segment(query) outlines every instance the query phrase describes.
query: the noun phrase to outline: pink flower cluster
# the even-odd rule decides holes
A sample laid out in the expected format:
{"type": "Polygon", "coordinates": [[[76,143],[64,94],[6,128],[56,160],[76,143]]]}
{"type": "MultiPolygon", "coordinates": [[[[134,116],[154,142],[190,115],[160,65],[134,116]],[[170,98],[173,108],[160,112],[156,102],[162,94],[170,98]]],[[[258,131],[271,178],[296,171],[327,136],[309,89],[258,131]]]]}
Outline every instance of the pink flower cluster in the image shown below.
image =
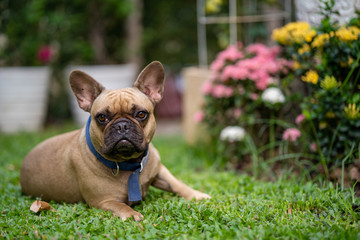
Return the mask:
{"type": "Polygon", "coordinates": [[[295,120],[295,123],[299,126],[305,119],[305,118],[304,114],[301,114],[297,116],[295,120]]]}
{"type": "Polygon", "coordinates": [[[288,140],[292,142],[296,141],[301,135],[301,132],[296,128],[289,128],[285,130],[282,137],[283,140],[288,140]]]}
{"type": "MultiPolygon", "coordinates": [[[[257,89],[262,91],[266,89],[271,82],[272,77],[281,72],[285,74],[287,73],[288,69],[292,67],[292,62],[283,59],[277,58],[280,50],[279,46],[270,48],[262,44],[253,44],[243,49],[234,46],[230,46],[225,50],[219,53],[216,59],[211,64],[210,68],[214,73],[213,79],[219,80],[224,83],[228,82],[229,80],[236,81],[246,80],[248,79],[253,81],[257,89]]],[[[212,92],[204,92],[206,95],[212,92]]]]}
{"type": "MultiPolygon", "coordinates": [[[[211,69],[216,71],[220,71],[226,63],[227,61],[231,61],[231,62],[235,61],[244,57],[244,54],[240,51],[234,46],[230,45],[228,48],[218,54],[217,57],[212,63],[210,67],[211,69]]],[[[238,46],[241,48],[241,45],[238,46]]]]}
{"type": "Polygon", "coordinates": [[[226,98],[231,97],[234,93],[234,89],[230,87],[226,86],[222,84],[214,84],[210,81],[208,81],[204,83],[202,87],[202,92],[207,95],[211,95],[215,98],[226,98]]]}

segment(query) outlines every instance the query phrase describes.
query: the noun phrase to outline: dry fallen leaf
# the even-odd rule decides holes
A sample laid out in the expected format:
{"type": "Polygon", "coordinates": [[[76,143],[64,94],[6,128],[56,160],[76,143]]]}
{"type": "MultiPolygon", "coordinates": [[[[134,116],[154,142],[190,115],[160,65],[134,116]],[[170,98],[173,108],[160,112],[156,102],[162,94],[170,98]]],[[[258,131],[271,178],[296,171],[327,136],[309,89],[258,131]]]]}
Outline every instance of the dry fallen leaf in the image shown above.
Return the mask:
{"type": "Polygon", "coordinates": [[[288,214],[292,214],[292,204],[290,202],[290,205],[288,209],[288,214]]]}
{"type": "Polygon", "coordinates": [[[50,204],[44,201],[41,201],[37,200],[33,202],[30,208],[30,210],[34,212],[34,213],[38,213],[40,211],[45,210],[49,210],[50,208],[50,204]]]}

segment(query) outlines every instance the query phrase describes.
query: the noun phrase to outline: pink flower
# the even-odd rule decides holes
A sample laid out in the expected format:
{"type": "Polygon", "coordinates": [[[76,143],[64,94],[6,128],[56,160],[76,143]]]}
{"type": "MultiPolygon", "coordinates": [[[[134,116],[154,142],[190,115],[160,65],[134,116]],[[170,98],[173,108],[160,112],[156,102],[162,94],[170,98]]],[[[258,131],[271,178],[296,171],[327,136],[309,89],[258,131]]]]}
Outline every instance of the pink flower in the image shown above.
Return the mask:
{"type": "Polygon", "coordinates": [[[218,54],[215,60],[211,63],[210,68],[211,70],[216,71],[220,71],[224,66],[227,60],[228,61],[235,61],[240,59],[244,57],[244,54],[240,51],[239,51],[237,47],[230,45],[228,48],[218,54]]]}
{"type": "Polygon", "coordinates": [[[276,60],[276,64],[278,65],[279,72],[280,70],[283,74],[287,74],[288,72],[288,68],[292,69],[293,67],[293,63],[294,62],[290,61],[281,58],[276,60]]]}
{"type": "Polygon", "coordinates": [[[218,58],[225,60],[234,61],[244,57],[244,54],[235,47],[236,46],[230,45],[223,51],[218,54],[217,58],[220,59],[218,58]]]}
{"type": "Polygon", "coordinates": [[[194,120],[197,124],[198,123],[202,122],[205,116],[203,112],[201,111],[199,111],[195,113],[194,116],[194,120]]]}
{"type": "Polygon", "coordinates": [[[267,58],[275,59],[278,55],[281,49],[278,46],[272,47],[271,48],[266,46],[266,45],[258,43],[259,44],[253,44],[249,45],[246,49],[247,52],[255,54],[255,55],[267,58]]]}
{"type": "Polygon", "coordinates": [[[247,77],[248,73],[249,73],[247,69],[237,65],[230,65],[226,67],[225,67],[223,71],[222,70],[221,79],[222,81],[226,81],[230,79],[237,80],[245,80],[247,77]]]}
{"type": "Polygon", "coordinates": [[[210,68],[211,70],[216,71],[220,71],[223,67],[225,63],[224,59],[216,58],[218,59],[216,59],[211,63],[210,68]]]}
{"type": "Polygon", "coordinates": [[[215,85],[214,87],[213,85],[212,96],[215,98],[221,98],[223,94],[223,92],[224,86],[222,85],[215,85]]]}
{"type": "Polygon", "coordinates": [[[245,93],[245,88],[244,90],[243,86],[238,86],[238,91],[241,95],[245,93]]]}
{"type": "Polygon", "coordinates": [[[215,99],[216,98],[231,97],[234,93],[234,89],[230,87],[225,86],[221,84],[213,86],[212,95],[215,99]]]}
{"type": "MultiPolygon", "coordinates": [[[[292,63],[284,59],[278,58],[280,47],[268,47],[263,44],[252,44],[243,50],[241,45],[239,43],[238,46],[230,46],[218,54],[216,59],[212,63],[210,67],[214,72],[212,79],[213,81],[234,82],[241,80],[252,80],[258,90],[264,91],[272,83],[272,79],[278,77],[277,75],[279,74],[288,72],[288,68],[292,63]]],[[[231,90],[226,91],[221,88],[213,88],[212,91],[216,90],[214,94],[215,97],[223,97],[228,95],[232,95],[231,90]],[[227,91],[227,94],[223,93],[227,91]]]]}
{"type": "Polygon", "coordinates": [[[250,100],[251,98],[254,102],[255,101],[259,98],[259,95],[255,93],[251,93],[250,96],[250,100]]]}
{"type": "Polygon", "coordinates": [[[301,135],[301,132],[296,128],[289,128],[285,130],[282,137],[283,140],[288,140],[292,142],[296,141],[301,135]]]}
{"type": "Polygon", "coordinates": [[[267,72],[271,74],[275,74],[279,69],[278,70],[278,65],[273,61],[268,61],[268,63],[267,61],[265,65],[264,63],[264,68],[267,72]]]}
{"type": "Polygon", "coordinates": [[[54,49],[50,46],[48,45],[45,45],[41,46],[37,53],[37,57],[39,61],[46,64],[50,62],[54,57],[55,53],[54,49]]]}
{"type": "Polygon", "coordinates": [[[230,97],[234,95],[234,89],[230,87],[226,87],[224,91],[224,97],[230,97]]]}
{"type": "Polygon", "coordinates": [[[274,58],[276,58],[279,54],[281,50],[281,47],[279,46],[274,46],[270,48],[271,53],[274,58]]]}
{"type": "Polygon", "coordinates": [[[306,117],[302,114],[300,114],[296,117],[295,122],[298,126],[299,124],[300,126],[301,122],[303,122],[305,118],[306,117]]]}
{"type": "Polygon", "coordinates": [[[269,83],[269,79],[271,78],[268,77],[264,77],[260,78],[258,81],[257,80],[255,84],[258,89],[263,91],[264,90],[268,87],[269,83]]]}
{"type": "Polygon", "coordinates": [[[237,70],[236,66],[230,65],[226,67],[225,67],[222,72],[221,76],[221,80],[223,81],[227,81],[229,79],[233,78],[234,74],[237,70]]]}
{"type": "Polygon", "coordinates": [[[310,146],[310,151],[315,152],[317,151],[317,147],[316,143],[311,143],[310,146]]]}
{"type": "Polygon", "coordinates": [[[247,79],[249,72],[246,68],[238,67],[237,66],[237,71],[235,72],[233,76],[235,78],[233,79],[245,80],[247,79]]]}
{"type": "Polygon", "coordinates": [[[212,91],[213,87],[212,82],[210,81],[206,81],[202,86],[202,93],[206,95],[210,95],[212,91]]]}
{"type": "Polygon", "coordinates": [[[235,108],[234,110],[234,114],[233,112],[235,118],[237,118],[241,116],[243,112],[242,109],[238,108],[235,108]]]}
{"type": "Polygon", "coordinates": [[[258,55],[269,55],[271,53],[269,49],[269,48],[264,45],[259,43],[260,44],[253,44],[249,45],[246,49],[247,52],[252,53],[258,55]]]}
{"type": "Polygon", "coordinates": [[[239,68],[247,69],[248,71],[254,69],[254,61],[251,59],[246,59],[238,61],[236,65],[240,67],[239,68]]]}

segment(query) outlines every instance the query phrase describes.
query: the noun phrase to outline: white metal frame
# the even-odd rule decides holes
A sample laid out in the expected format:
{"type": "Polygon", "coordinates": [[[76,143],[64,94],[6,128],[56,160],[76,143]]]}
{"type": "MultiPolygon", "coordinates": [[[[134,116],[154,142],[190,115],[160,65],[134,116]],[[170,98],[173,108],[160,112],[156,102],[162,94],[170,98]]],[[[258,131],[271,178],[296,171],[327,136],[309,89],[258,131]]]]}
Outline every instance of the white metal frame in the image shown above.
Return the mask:
{"type": "Polygon", "coordinates": [[[199,66],[205,68],[208,66],[207,45],[206,29],[206,25],[213,24],[229,24],[229,34],[230,44],[235,45],[237,42],[237,24],[242,23],[265,22],[270,20],[281,19],[285,19],[286,22],[289,22],[291,18],[292,6],[292,0],[284,0],[284,11],[277,13],[272,13],[255,15],[241,16],[237,16],[237,0],[229,0],[229,17],[219,16],[215,16],[207,17],[205,10],[205,0],[197,0],[197,24],[198,46],[199,66]]]}

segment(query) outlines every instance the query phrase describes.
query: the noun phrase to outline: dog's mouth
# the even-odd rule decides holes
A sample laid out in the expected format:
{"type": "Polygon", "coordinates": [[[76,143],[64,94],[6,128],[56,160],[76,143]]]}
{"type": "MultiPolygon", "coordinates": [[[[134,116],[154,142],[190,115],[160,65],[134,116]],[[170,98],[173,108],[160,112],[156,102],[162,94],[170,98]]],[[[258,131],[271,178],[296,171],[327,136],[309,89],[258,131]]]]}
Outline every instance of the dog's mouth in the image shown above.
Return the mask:
{"type": "Polygon", "coordinates": [[[142,143],[141,145],[136,144],[131,140],[125,137],[114,142],[109,146],[103,146],[102,151],[103,154],[112,158],[121,159],[130,159],[138,157],[138,156],[146,150],[146,147],[142,147],[142,143]]]}
{"type": "Polygon", "coordinates": [[[140,151],[133,142],[132,143],[129,139],[123,138],[116,143],[113,149],[113,154],[122,156],[123,157],[128,158],[132,156],[135,153],[139,151],[140,151]]]}
{"type": "Polygon", "coordinates": [[[140,149],[130,140],[126,138],[122,138],[120,139],[109,146],[103,146],[102,151],[105,155],[113,157],[117,157],[118,156],[125,159],[130,158],[135,154],[141,152],[141,149],[140,149]]]}
{"type": "Polygon", "coordinates": [[[127,119],[119,119],[109,126],[104,135],[104,144],[102,148],[102,153],[112,158],[114,158],[118,160],[135,158],[137,157],[146,150],[146,144],[142,133],[140,128],[134,123],[127,119]]]}

